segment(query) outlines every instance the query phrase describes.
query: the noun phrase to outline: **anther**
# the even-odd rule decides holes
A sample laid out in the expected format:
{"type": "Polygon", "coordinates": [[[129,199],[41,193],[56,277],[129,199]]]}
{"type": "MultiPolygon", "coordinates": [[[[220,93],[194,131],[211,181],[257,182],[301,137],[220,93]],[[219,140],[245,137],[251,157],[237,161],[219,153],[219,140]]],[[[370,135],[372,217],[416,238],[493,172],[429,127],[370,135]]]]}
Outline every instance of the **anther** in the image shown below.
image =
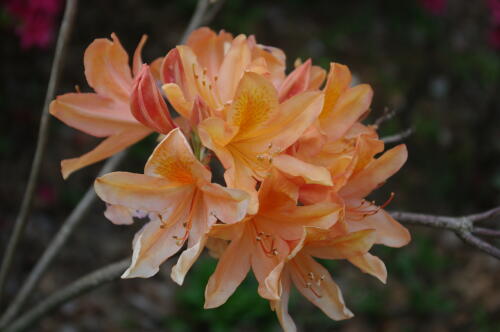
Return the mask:
{"type": "Polygon", "coordinates": [[[272,248],[272,254],[275,256],[277,256],[279,252],[278,251],[275,247],[273,250],[272,248]]]}
{"type": "Polygon", "coordinates": [[[308,274],[308,278],[312,280],[314,279],[314,275],[313,272],[309,272],[308,274]]]}

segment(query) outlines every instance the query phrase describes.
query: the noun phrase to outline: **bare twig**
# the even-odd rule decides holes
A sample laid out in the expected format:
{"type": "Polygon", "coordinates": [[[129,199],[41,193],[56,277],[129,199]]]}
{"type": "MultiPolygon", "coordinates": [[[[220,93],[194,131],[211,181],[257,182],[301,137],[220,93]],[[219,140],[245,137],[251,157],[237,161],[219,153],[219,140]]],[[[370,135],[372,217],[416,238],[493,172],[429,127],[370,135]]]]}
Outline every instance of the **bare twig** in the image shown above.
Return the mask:
{"type": "Polygon", "coordinates": [[[500,259],[500,249],[494,246],[480,238],[477,237],[473,234],[486,235],[500,234],[500,232],[496,230],[492,230],[485,228],[480,228],[474,227],[474,223],[478,221],[487,219],[497,215],[500,211],[500,207],[494,209],[481,213],[465,216],[457,217],[439,216],[406,212],[390,212],[393,217],[401,222],[427,226],[431,227],[451,230],[457,234],[463,241],[476,248],[496,258],[500,259]]]}
{"type": "Polygon", "coordinates": [[[7,276],[18,244],[25,227],[32,205],[33,196],[38,180],[42,160],[45,153],[48,138],[49,124],[50,117],[48,111],[49,104],[54,97],[59,81],[63,65],[64,56],[66,48],[76,15],[77,0],[68,0],[65,10],[58,38],[47,90],[45,98],[44,107],[42,112],[36,150],[29,177],[28,182],[21,206],[20,211],[15,223],[14,229],[5,252],[0,270],[0,300],[2,295],[7,276]]]}
{"type": "Polygon", "coordinates": [[[200,25],[205,25],[212,21],[216,15],[220,10],[224,4],[225,0],[212,0],[209,2],[213,5],[212,6],[209,10],[208,9],[200,25]]]}
{"type": "MultiPolygon", "coordinates": [[[[24,304],[27,299],[50,264],[66,242],[68,238],[76,227],[85,216],[88,211],[90,206],[95,202],[97,197],[93,188],[94,187],[90,187],[82,199],[70,215],[63,223],[60,229],[44,252],[42,256],[38,261],[14,299],[0,319],[0,327],[4,326],[15,317],[24,304]]],[[[100,171],[100,175],[103,175],[114,170],[117,166],[124,158],[127,153],[121,152],[108,160],[100,171]]]]}
{"type": "Polygon", "coordinates": [[[130,260],[128,258],[99,269],[75,281],[64,288],[52,294],[33,308],[13,322],[13,323],[5,328],[5,332],[23,331],[27,329],[35,323],[46,314],[78,296],[90,291],[105,283],[118,279],[129,264],[130,260]]]}
{"type": "Polygon", "coordinates": [[[413,133],[413,129],[411,128],[409,128],[397,134],[392,135],[381,138],[381,140],[385,143],[396,143],[402,141],[408,137],[413,133]]]}
{"type": "Polygon", "coordinates": [[[478,227],[474,227],[473,232],[475,234],[483,236],[496,237],[500,238],[500,230],[494,230],[486,228],[478,227]]]}
{"type": "MultiPolygon", "coordinates": [[[[96,195],[92,186],[91,186],[84,197],[70,215],[64,222],[61,228],[33,269],[15,298],[6,311],[0,318],[0,328],[9,323],[17,314],[50,264],[84,216],[89,207],[96,201],[96,195]]],[[[189,34],[200,25],[205,17],[205,25],[207,22],[205,13],[209,6],[209,0],[199,0],[192,18],[182,37],[181,43],[185,42],[189,34]]],[[[125,151],[108,160],[100,172],[101,175],[110,172],[115,169],[124,157],[126,153],[125,151]]]]}

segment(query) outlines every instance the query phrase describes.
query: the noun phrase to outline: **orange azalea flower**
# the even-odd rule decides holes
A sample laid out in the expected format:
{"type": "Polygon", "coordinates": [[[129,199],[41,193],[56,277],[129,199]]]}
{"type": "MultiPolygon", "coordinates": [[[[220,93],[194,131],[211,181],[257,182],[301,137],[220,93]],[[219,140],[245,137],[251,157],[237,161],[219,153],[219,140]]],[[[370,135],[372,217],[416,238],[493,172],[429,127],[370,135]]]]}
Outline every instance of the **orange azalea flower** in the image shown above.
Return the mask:
{"type": "Polygon", "coordinates": [[[213,225],[209,236],[231,241],[220,257],[219,262],[214,273],[209,280],[205,293],[205,308],[214,308],[224,303],[246,276],[251,267],[259,283],[258,293],[263,297],[272,300],[278,300],[281,292],[279,285],[280,276],[286,259],[294,245],[300,241],[305,226],[325,228],[331,227],[337,220],[341,206],[328,202],[320,203],[307,206],[297,206],[298,188],[279,173],[275,171],[264,180],[259,190],[260,207],[255,215],[247,217],[244,221],[230,225],[213,225]]]}
{"type": "Polygon", "coordinates": [[[162,88],[170,102],[180,114],[194,125],[208,116],[216,116],[232,101],[238,84],[245,71],[253,71],[264,75],[280,84],[285,69],[284,54],[278,49],[257,45],[253,36],[248,37],[240,35],[233,39],[231,35],[222,31],[218,34],[207,28],[200,28],[192,33],[185,45],[178,46],[167,54],[164,60],[161,71],[162,79],[165,84],[162,88]],[[208,111],[201,116],[197,113],[196,102],[203,104],[208,111]]]}
{"type": "Polygon", "coordinates": [[[255,190],[256,180],[262,181],[269,172],[273,161],[273,157],[286,149],[296,141],[300,136],[315,120],[321,110],[324,96],[319,92],[308,91],[298,94],[279,105],[277,91],[269,80],[256,73],[247,72],[240,81],[232,104],[225,111],[222,117],[212,117],[205,120],[199,125],[199,133],[203,144],[214,152],[222,163],[226,170],[224,177],[228,187],[243,189],[251,194],[253,199],[248,213],[254,213],[258,207],[257,195],[255,190]]]}
{"type": "Polygon", "coordinates": [[[296,327],[288,312],[288,301],[292,282],[300,293],[315,305],[319,307],[329,318],[336,320],[350,319],[354,314],[345,306],[341,291],[327,270],[313,258],[330,259],[347,259],[360,267],[359,261],[366,261],[370,264],[361,265],[363,270],[376,276],[385,282],[386,274],[385,264],[377,258],[367,252],[374,244],[376,237],[374,230],[365,230],[343,235],[333,230],[325,230],[306,227],[302,241],[296,247],[288,259],[281,278],[282,295],[279,300],[271,300],[271,307],[275,311],[284,330],[288,332],[296,331],[296,327]]]}
{"type": "Polygon", "coordinates": [[[248,200],[248,195],[240,190],[230,189],[211,183],[211,173],[195,158],[187,141],[179,129],[173,129],[154,151],[146,165],[144,175],[124,172],[114,172],[98,178],[95,183],[95,189],[100,198],[110,205],[106,214],[115,224],[131,223],[134,211],[143,211],[149,215],[150,220],[135,236],[133,246],[134,250],[131,265],[122,277],[126,278],[137,277],[149,277],[157,273],[160,264],[180,250],[185,241],[188,241],[187,249],[182,253],[177,264],[172,271],[172,278],[181,285],[185,275],[203,249],[208,230],[218,219],[226,223],[238,222],[245,217],[248,200]]]}
{"type": "MultiPolygon", "coordinates": [[[[96,39],[86,50],[84,56],[85,73],[88,83],[97,92],[93,93],[70,93],[59,96],[50,104],[50,113],[70,126],[97,137],[108,137],[93,150],[77,158],[63,160],[61,164],[63,177],[66,178],[74,171],[109,157],[140,140],[152,132],[156,127],[150,128],[138,122],[130,111],[130,100],[134,85],[130,68],[128,56],[115,34],[111,34],[112,41],[105,39],[96,39]]],[[[146,39],[145,35],[141,40],[134,54],[133,61],[133,69],[134,75],[138,75],[142,64],[141,51],[146,39]]],[[[150,81],[145,88],[152,89],[150,81]]],[[[157,67],[158,61],[153,65],[157,67]]],[[[167,111],[166,116],[170,118],[167,111]]]]}

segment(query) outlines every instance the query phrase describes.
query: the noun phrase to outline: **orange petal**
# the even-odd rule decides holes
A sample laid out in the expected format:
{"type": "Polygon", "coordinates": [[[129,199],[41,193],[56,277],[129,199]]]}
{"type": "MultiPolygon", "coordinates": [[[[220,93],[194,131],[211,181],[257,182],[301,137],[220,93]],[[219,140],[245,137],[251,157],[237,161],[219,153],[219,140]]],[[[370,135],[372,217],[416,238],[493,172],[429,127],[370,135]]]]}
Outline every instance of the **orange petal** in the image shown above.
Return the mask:
{"type": "Polygon", "coordinates": [[[247,72],[241,79],[238,86],[231,109],[227,115],[227,121],[229,125],[239,128],[239,130],[235,140],[244,140],[255,135],[256,131],[264,127],[273,117],[277,111],[278,101],[276,91],[271,82],[266,79],[262,76],[252,72],[247,72]]]}
{"type": "Polygon", "coordinates": [[[387,270],[385,264],[378,257],[374,256],[369,253],[367,253],[360,255],[347,258],[351,263],[359,268],[364,272],[369,274],[379,279],[383,283],[385,284],[387,279],[387,270]]]}
{"type": "Polygon", "coordinates": [[[124,206],[111,204],[107,204],[107,206],[104,214],[106,218],[116,225],[128,225],[133,224],[133,216],[129,208],[128,208],[124,206]]]}
{"type": "Polygon", "coordinates": [[[245,192],[241,190],[226,188],[214,183],[210,183],[200,188],[204,194],[203,198],[208,210],[216,216],[221,221],[225,223],[234,223],[240,221],[245,217],[249,201],[249,195],[245,192]]]}
{"type": "Polygon", "coordinates": [[[160,214],[171,210],[192,195],[194,188],[193,186],[177,184],[162,178],[140,174],[125,172],[112,172],[96,179],[94,187],[98,196],[104,201],[110,204],[119,205],[138,210],[143,210],[160,214]]]}
{"type": "Polygon", "coordinates": [[[142,50],[148,38],[147,35],[142,35],[142,36],[136,49],[133,56],[133,73],[136,77],[139,73],[143,64],[142,55],[142,50]]]}
{"type": "Polygon", "coordinates": [[[108,137],[104,140],[95,148],[91,151],[77,158],[68,159],[61,161],[61,169],[64,180],[73,172],[87,166],[107,158],[125,149],[131,145],[137,142],[152,132],[150,129],[142,126],[140,127],[134,127],[108,137]]]}
{"type": "Polygon", "coordinates": [[[186,100],[185,96],[181,89],[176,83],[172,83],[162,85],[162,89],[166,96],[168,100],[176,111],[186,119],[191,119],[191,114],[193,107],[193,101],[186,100]]]}
{"type": "Polygon", "coordinates": [[[307,90],[309,86],[310,82],[311,70],[312,62],[310,58],[307,61],[299,66],[291,73],[287,77],[281,86],[279,92],[279,99],[280,103],[298,94],[307,90]]]}
{"type": "Polygon", "coordinates": [[[285,269],[282,274],[281,282],[282,292],[280,299],[275,301],[270,301],[271,309],[275,311],[281,326],[285,332],[297,332],[296,326],[288,311],[288,305],[290,293],[291,280],[290,279],[289,272],[285,269]]]}
{"type": "Polygon", "coordinates": [[[111,35],[112,41],[105,39],[97,39],[93,41],[86,50],[84,56],[85,75],[90,86],[98,93],[109,98],[122,100],[127,102],[131,92],[132,84],[132,77],[129,65],[129,57],[115,34],[111,35]]]}
{"type": "Polygon", "coordinates": [[[148,65],[144,64],[143,63],[142,68],[135,78],[131,97],[130,106],[132,113],[137,120],[146,126],[162,134],[167,134],[176,126],[170,116],[169,111],[152,75],[148,65]]]}
{"type": "Polygon", "coordinates": [[[321,118],[326,117],[331,113],[341,94],[345,92],[349,87],[352,77],[350,71],[347,66],[336,63],[330,63],[330,70],[328,74],[327,82],[324,90],[325,96],[325,102],[321,114],[321,118]]]}
{"type": "Polygon", "coordinates": [[[376,234],[374,230],[366,230],[355,232],[344,236],[340,236],[333,238],[329,238],[322,240],[309,242],[304,250],[309,254],[315,257],[323,259],[343,259],[361,255],[367,253],[371,248],[375,242],[376,238],[376,234]]]}
{"type": "Polygon", "coordinates": [[[409,231],[403,226],[391,217],[386,211],[381,210],[375,214],[367,216],[360,221],[353,221],[349,220],[349,215],[346,216],[348,229],[351,232],[367,229],[374,229],[376,232],[376,243],[383,244],[390,247],[401,247],[409,243],[411,239],[409,231]]]}
{"type": "Polygon", "coordinates": [[[316,119],[321,109],[323,102],[323,94],[318,92],[308,91],[295,96],[289,99],[279,106],[279,110],[276,114],[275,118],[269,123],[267,127],[261,130],[257,139],[248,143],[264,148],[272,143],[272,148],[276,150],[283,151],[295,142],[316,119]]]}
{"type": "Polygon", "coordinates": [[[159,57],[150,63],[152,64],[150,65],[152,74],[156,81],[161,81],[161,67],[164,59],[163,57],[159,57]]]}
{"type": "Polygon", "coordinates": [[[216,83],[217,89],[219,91],[222,103],[226,103],[233,99],[238,84],[251,60],[251,55],[245,35],[238,35],[233,41],[229,50],[226,54],[219,70],[219,76],[216,83]]]}
{"type": "Polygon", "coordinates": [[[185,229],[181,222],[175,222],[182,219],[185,215],[179,214],[179,219],[172,223],[172,227],[162,228],[163,223],[159,220],[153,220],[149,222],[135,235],[133,243],[133,252],[132,261],[130,267],[123,273],[122,278],[148,278],[156,274],[159,270],[159,266],[167,259],[180,250],[183,244],[177,240],[184,236],[185,229]]]}
{"type": "Polygon", "coordinates": [[[183,251],[180,256],[176,264],[172,269],[171,273],[171,277],[173,281],[180,285],[182,285],[185,277],[187,273],[204,249],[207,238],[205,235],[202,239],[192,246],[183,251]]]}
{"type": "Polygon", "coordinates": [[[299,291],[303,295],[310,301],[324,312],[329,318],[336,320],[341,320],[353,317],[352,313],[345,305],[340,289],[331,277],[330,273],[322,266],[309,256],[302,254],[298,254],[292,261],[293,263],[289,264],[290,267],[292,280],[299,291]],[[309,282],[309,273],[312,273],[314,280],[324,278],[320,283],[312,282],[309,288],[306,282],[309,282]]]}
{"type": "Polygon", "coordinates": [[[136,119],[131,116],[128,104],[118,102],[94,93],[69,93],[57,97],[50,105],[50,113],[69,126],[73,127],[90,135],[98,137],[104,137],[112,135],[139,124],[136,119]]]}
{"type": "Polygon", "coordinates": [[[210,171],[205,168],[196,158],[193,153],[189,144],[179,128],[176,128],[169,133],[155,149],[146,164],[144,173],[151,176],[159,176],[174,182],[188,184],[195,184],[199,178],[209,182],[211,177],[210,171]]]}
{"type": "Polygon", "coordinates": [[[192,32],[189,37],[186,43],[193,51],[197,56],[201,66],[207,69],[209,75],[212,80],[218,72],[224,58],[224,51],[225,45],[231,43],[232,39],[232,35],[223,31],[218,34],[206,27],[202,27],[192,32]]]}
{"type": "Polygon", "coordinates": [[[240,235],[240,237],[233,240],[220,258],[214,273],[213,273],[208,282],[205,291],[205,302],[204,307],[205,309],[218,307],[226,302],[229,297],[233,294],[235,290],[245,278],[250,268],[250,248],[245,238],[240,235]]]}
{"type": "Polygon", "coordinates": [[[304,179],[305,183],[310,184],[318,184],[326,186],[330,186],[333,185],[329,171],[326,168],[308,163],[301,160],[285,154],[280,154],[280,155],[273,157],[273,166],[286,174],[296,177],[300,177],[304,179]]]}
{"type": "Polygon", "coordinates": [[[385,152],[382,156],[368,164],[364,169],[349,179],[349,182],[340,190],[339,194],[345,198],[364,198],[400,169],[406,161],[408,156],[406,146],[401,144],[385,152]]]}
{"type": "Polygon", "coordinates": [[[309,86],[309,89],[314,90],[319,89],[323,83],[326,77],[326,71],[322,68],[318,66],[312,66],[311,71],[309,86]]]}
{"type": "MultiPolygon", "coordinates": [[[[369,108],[373,96],[373,92],[370,86],[365,84],[361,84],[349,89],[340,96],[332,109],[326,113],[322,113],[320,119],[322,129],[328,136],[331,141],[341,138],[353,125],[369,108]]],[[[328,96],[325,92],[325,99],[328,96]]]]}

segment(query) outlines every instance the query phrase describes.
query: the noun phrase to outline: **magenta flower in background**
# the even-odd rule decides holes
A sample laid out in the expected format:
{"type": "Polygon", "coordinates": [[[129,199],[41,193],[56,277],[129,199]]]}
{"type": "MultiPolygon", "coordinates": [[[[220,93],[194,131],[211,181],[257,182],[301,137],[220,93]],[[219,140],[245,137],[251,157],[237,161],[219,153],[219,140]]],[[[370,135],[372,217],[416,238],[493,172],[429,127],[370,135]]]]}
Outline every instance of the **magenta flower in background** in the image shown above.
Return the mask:
{"type": "Polygon", "coordinates": [[[420,0],[421,5],[428,11],[433,14],[436,15],[442,15],[446,7],[446,4],[447,0],[420,0]]]}
{"type": "Polygon", "coordinates": [[[488,0],[488,6],[490,10],[491,26],[489,32],[489,42],[492,47],[500,51],[500,0],[488,0]]]}
{"type": "Polygon", "coordinates": [[[62,7],[62,0],[7,0],[4,5],[7,11],[16,19],[18,23],[16,31],[20,38],[20,44],[23,49],[34,47],[45,48],[49,47],[52,43],[54,39],[56,22],[57,17],[62,7]]]}

